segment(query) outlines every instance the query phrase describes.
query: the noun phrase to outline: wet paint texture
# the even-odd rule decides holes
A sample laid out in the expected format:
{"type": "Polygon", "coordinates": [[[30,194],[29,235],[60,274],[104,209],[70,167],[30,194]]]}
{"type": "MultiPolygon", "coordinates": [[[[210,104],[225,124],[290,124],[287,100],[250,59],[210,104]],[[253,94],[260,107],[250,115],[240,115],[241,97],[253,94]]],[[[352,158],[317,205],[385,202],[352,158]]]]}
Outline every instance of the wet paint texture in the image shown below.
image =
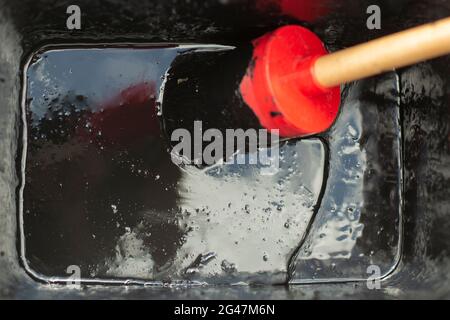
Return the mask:
{"type": "MultiPolygon", "coordinates": [[[[24,196],[25,250],[29,268],[40,277],[63,276],[67,265],[80,265],[85,278],[110,279],[139,279],[143,281],[176,281],[185,280],[215,283],[253,282],[266,283],[281,283],[287,280],[289,259],[303,237],[313,217],[323,185],[326,156],[324,143],[320,139],[286,142],[280,146],[280,163],[269,176],[256,165],[238,165],[219,163],[211,167],[201,168],[188,164],[175,165],[172,161],[169,125],[180,124],[189,126],[196,114],[180,101],[171,99],[169,82],[163,83],[164,75],[171,65],[188,54],[185,48],[165,48],[106,49],[100,50],[84,49],[50,50],[37,56],[29,69],[27,112],[29,137],[24,196]],[[95,85],[86,84],[90,79],[79,79],[87,70],[96,76],[95,85]],[[164,100],[158,89],[164,84],[164,100]],[[118,64],[126,60],[127,69],[118,64]],[[140,70],[139,65],[147,65],[145,70],[140,70]],[[74,59],[83,63],[72,65],[74,59]],[[102,70],[105,62],[109,70],[102,70]]],[[[232,109],[221,105],[219,114],[210,113],[205,123],[211,125],[225,119],[233,120],[232,109]]],[[[196,86],[201,77],[182,80],[174,79],[173,84],[186,87],[189,92],[197,89],[200,96],[210,87],[196,86]]],[[[212,82],[212,89],[219,83],[212,82]]]]}
{"type": "MultiPolygon", "coordinates": [[[[398,209],[392,200],[392,216],[379,215],[368,221],[363,185],[365,175],[378,177],[379,160],[367,157],[378,140],[375,129],[368,130],[367,123],[383,123],[389,136],[396,137],[395,115],[382,119],[375,116],[363,117],[359,114],[367,102],[382,106],[379,101],[396,83],[391,77],[373,95],[371,87],[357,87],[344,103],[345,112],[330,136],[285,142],[280,145],[280,166],[269,175],[263,173],[258,166],[217,163],[213,166],[199,167],[184,163],[176,166],[171,159],[170,132],[179,127],[189,129],[194,120],[203,120],[206,126],[224,128],[254,123],[254,118],[249,109],[245,120],[239,111],[244,105],[234,104],[239,94],[233,91],[240,77],[216,68],[233,60],[234,50],[223,51],[217,61],[212,57],[219,52],[207,52],[210,48],[196,52],[182,47],[150,48],[113,49],[67,48],[63,50],[49,50],[37,56],[28,69],[27,118],[28,139],[23,212],[26,256],[29,269],[41,278],[64,276],[68,265],[80,265],[84,279],[109,280],[113,279],[132,280],[141,283],[156,281],[165,282],[191,281],[219,284],[242,283],[283,283],[287,281],[326,279],[338,276],[335,269],[324,269],[320,276],[309,272],[311,265],[344,262],[339,277],[362,278],[366,276],[363,267],[368,260],[376,262],[388,271],[395,262],[398,245],[398,209]],[[230,78],[229,90],[218,96],[224,104],[209,103],[210,90],[224,88],[230,78]],[[169,94],[177,88],[190,97],[197,97],[198,104],[183,104],[183,97],[169,94]],[[387,234],[388,242],[379,241],[380,236],[365,229],[368,223],[387,234]],[[300,261],[294,273],[290,273],[293,259],[300,261]],[[368,144],[364,132],[369,132],[373,142],[368,144]],[[170,78],[170,70],[182,78],[170,78]],[[164,85],[165,75],[169,70],[169,77],[164,85]],[[164,100],[159,89],[164,87],[164,100]],[[190,73],[189,65],[197,71],[190,73]]],[[[382,148],[392,148],[392,162],[399,158],[393,141],[382,148]]],[[[389,196],[394,198],[398,181],[394,179],[389,196]]],[[[246,60],[237,69],[245,71],[246,60]]],[[[385,197],[381,194],[374,197],[376,202],[385,197]]]]}
{"type": "MultiPolygon", "coordinates": [[[[16,164],[21,139],[20,118],[21,85],[19,81],[23,55],[45,43],[101,41],[223,43],[230,40],[242,40],[249,41],[284,24],[270,10],[263,16],[256,17],[254,12],[246,9],[247,0],[225,1],[210,0],[180,1],[155,0],[150,2],[107,0],[112,10],[105,10],[106,4],[83,0],[79,4],[87,14],[83,18],[83,31],[79,33],[68,33],[60,16],[72,2],[64,1],[49,5],[48,1],[19,1],[2,1],[0,12],[0,37],[2,45],[0,52],[0,149],[3,156],[0,162],[0,271],[0,297],[9,299],[24,298],[173,299],[288,299],[435,298],[449,297],[450,280],[447,273],[450,267],[449,236],[449,172],[450,168],[449,135],[449,58],[445,57],[409,68],[400,73],[401,101],[400,115],[404,138],[404,241],[401,263],[394,274],[381,283],[383,290],[368,290],[365,283],[355,283],[278,286],[207,286],[190,290],[172,290],[165,288],[130,286],[83,286],[83,290],[74,290],[61,286],[41,285],[24,271],[17,252],[17,187],[21,180],[16,164]]],[[[395,197],[390,196],[396,172],[392,162],[391,144],[397,135],[393,129],[388,110],[380,102],[395,85],[390,81],[382,91],[374,86],[362,88],[366,95],[357,97],[355,107],[360,110],[361,118],[342,117],[353,121],[352,127],[358,129],[355,142],[355,130],[346,130],[339,121],[335,128],[342,128],[344,146],[359,143],[357,148],[366,153],[368,166],[360,169],[369,179],[363,179],[361,189],[366,200],[360,218],[365,227],[350,254],[322,254],[320,260],[293,259],[292,266],[298,265],[291,281],[304,280],[315,275],[318,282],[334,279],[339,281],[348,275],[357,273],[366,277],[365,268],[368,262],[377,264],[389,260],[390,252],[383,243],[388,244],[393,223],[388,222],[394,210],[395,197]],[[358,268],[354,268],[354,261],[360,253],[367,253],[366,261],[362,260],[358,268]],[[367,109],[368,102],[377,107],[367,109]]],[[[332,52],[386,34],[448,16],[450,12],[450,2],[443,0],[409,1],[379,1],[383,14],[382,30],[367,32],[364,12],[371,1],[329,1],[329,14],[308,27],[319,35],[332,52]]],[[[355,175],[348,157],[341,159],[338,149],[329,156],[327,163],[336,164],[334,172],[338,174],[345,163],[349,177],[355,175]]],[[[132,262],[133,247],[123,246],[123,241],[134,237],[127,235],[118,243],[125,253],[118,255],[132,262]]],[[[316,216],[320,225],[329,218],[331,210],[324,203],[316,216]]],[[[328,190],[338,202],[342,198],[336,190],[342,190],[342,184],[328,190]]],[[[57,274],[50,260],[46,260],[48,274],[57,274]]],[[[325,143],[332,148],[337,140],[326,138],[325,143]]],[[[347,207],[339,205],[336,210],[340,217],[347,207]]],[[[50,229],[49,220],[41,219],[42,227],[50,229]]],[[[96,72],[90,72],[83,82],[88,83],[96,72]]],[[[55,242],[42,243],[52,251],[55,242]]],[[[112,93],[110,98],[128,86],[124,85],[112,93]]],[[[311,238],[319,237],[319,233],[310,233],[311,238]]],[[[37,188],[39,197],[45,191],[37,188]]],[[[62,217],[66,210],[62,210],[57,217],[62,217]]],[[[126,182],[122,182],[129,189],[133,188],[126,182]]],[[[307,254],[309,240],[304,246],[307,254]]],[[[82,271],[84,278],[91,275],[82,271]]],[[[46,179],[54,172],[49,170],[46,179]]]]}

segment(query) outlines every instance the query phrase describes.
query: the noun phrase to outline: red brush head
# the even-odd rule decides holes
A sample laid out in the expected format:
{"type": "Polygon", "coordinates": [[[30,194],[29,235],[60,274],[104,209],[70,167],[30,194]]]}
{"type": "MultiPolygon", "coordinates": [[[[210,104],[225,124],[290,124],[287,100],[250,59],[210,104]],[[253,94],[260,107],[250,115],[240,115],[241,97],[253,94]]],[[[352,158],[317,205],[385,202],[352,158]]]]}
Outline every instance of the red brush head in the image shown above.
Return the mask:
{"type": "Polygon", "coordinates": [[[293,25],[282,27],[271,33],[265,35],[254,42],[254,50],[252,63],[242,81],[240,87],[241,94],[244,100],[252,109],[259,119],[262,125],[269,130],[278,129],[281,136],[290,137],[313,135],[327,130],[333,123],[339,111],[340,97],[340,87],[323,88],[315,81],[312,71],[313,64],[318,57],[328,54],[319,38],[312,32],[302,27],[293,25]]]}

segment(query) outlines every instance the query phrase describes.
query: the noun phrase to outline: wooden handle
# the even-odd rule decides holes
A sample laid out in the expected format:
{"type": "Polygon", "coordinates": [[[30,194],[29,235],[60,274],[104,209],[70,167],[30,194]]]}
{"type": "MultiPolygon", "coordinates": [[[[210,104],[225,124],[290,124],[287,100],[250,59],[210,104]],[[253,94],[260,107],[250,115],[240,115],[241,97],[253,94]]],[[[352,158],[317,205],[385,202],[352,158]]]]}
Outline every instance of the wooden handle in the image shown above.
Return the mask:
{"type": "Polygon", "coordinates": [[[450,18],[446,18],[435,22],[427,24],[400,32],[345,49],[334,53],[323,56],[316,60],[312,71],[317,82],[324,87],[328,88],[381,73],[429,59],[450,53],[450,18]]]}

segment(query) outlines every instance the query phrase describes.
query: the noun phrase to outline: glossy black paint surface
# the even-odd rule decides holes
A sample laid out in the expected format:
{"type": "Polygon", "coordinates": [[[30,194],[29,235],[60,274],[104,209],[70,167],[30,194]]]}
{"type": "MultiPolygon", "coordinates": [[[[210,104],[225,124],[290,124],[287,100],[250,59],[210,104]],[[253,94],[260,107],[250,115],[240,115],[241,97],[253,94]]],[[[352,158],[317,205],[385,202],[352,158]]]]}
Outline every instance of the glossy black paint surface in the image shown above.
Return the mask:
{"type": "MultiPolygon", "coordinates": [[[[0,265],[3,272],[0,279],[2,297],[51,297],[56,296],[91,297],[129,296],[146,298],[183,297],[199,298],[206,294],[210,297],[271,298],[354,297],[448,297],[448,242],[448,176],[449,166],[448,57],[400,70],[401,113],[404,175],[403,185],[404,213],[404,244],[400,263],[392,276],[383,282],[381,291],[368,291],[364,283],[359,284],[290,286],[289,289],[273,287],[269,291],[249,288],[214,289],[208,288],[183,291],[163,291],[151,288],[122,289],[109,287],[77,293],[71,291],[55,292],[31,279],[19,264],[17,241],[17,188],[19,182],[16,165],[21,148],[20,143],[20,73],[27,56],[43,44],[89,41],[95,43],[108,41],[149,42],[187,42],[231,44],[235,41],[246,41],[291,20],[287,18],[274,19],[274,15],[255,13],[247,3],[237,2],[224,7],[217,1],[203,1],[188,5],[184,2],[153,1],[148,3],[107,1],[100,5],[90,2],[81,2],[80,6],[86,10],[83,32],[69,32],[65,30],[65,9],[69,3],[44,1],[29,2],[1,1],[0,36],[2,43],[0,54],[0,85],[1,99],[0,146],[3,157],[0,167],[1,197],[2,205],[0,209],[1,250],[0,265]]],[[[383,11],[383,27],[381,31],[364,30],[366,1],[356,4],[351,0],[330,6],[329,14],[307,25],[320,35],[330,49],[334,50],[425,22],[449,15],[450,9],[446,1],[379,1],[383,11]]],[[[380,206],[379,202],[372,200],[376,191],[387,192],[385,188],[378,187],[367,191],[367,200],[375,206],[380,206]]],[[[385,130],[385,125],[373,129],[379,133],[385,130]]],[[[373,151],[382,157],[389,154],[382,151],[373,151]]],[[[380,150],[388,150],[382,146],[380,150]]]]}

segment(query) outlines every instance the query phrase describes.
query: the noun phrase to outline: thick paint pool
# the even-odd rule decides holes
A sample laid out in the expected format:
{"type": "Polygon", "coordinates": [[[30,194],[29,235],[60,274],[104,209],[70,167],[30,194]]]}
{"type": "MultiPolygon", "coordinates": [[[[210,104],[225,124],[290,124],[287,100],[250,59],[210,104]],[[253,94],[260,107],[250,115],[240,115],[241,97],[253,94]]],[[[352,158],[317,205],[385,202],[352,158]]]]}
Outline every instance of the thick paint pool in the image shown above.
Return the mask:
{"type": "Polygon", "coordinates": [[[393,73],[344,88],[341,115],[331,130],[322,136],[280,142],[280,166],[267,175],[256,165],[236,165],[219,163],[213,166],[175,165],[171,159],[170,130],[183,125],[189,127],[193,120],[204,120],[208,125],[241,127],[242,123],[234,123],[228,107],[208,114],[208,102],[200,114],[183,107],[183,98],[164,93],[164,80],[174,61],[188,51],[197,50],[206,51],[225,50],[221,47],[194,45],[147,46],[143,45],[100,45],[95,47],[81,46],[47,47],[34,54],[26,65],[23,104],[24,137],[22,166],[21,253],[26,269],[35,277],[45,281],[56,281],[67,277],[68,266],[79,266],[84,281],[153,283],[187,281],[198,283],[269,283],[362,280],[374,275],[369,266],[376,266],[380,277],[389,273],[397,264],[400,252],[401,214],[401,142],[397,75],[393,73]],[[169,99],[170,107],[163,108],[169,99]]]}

